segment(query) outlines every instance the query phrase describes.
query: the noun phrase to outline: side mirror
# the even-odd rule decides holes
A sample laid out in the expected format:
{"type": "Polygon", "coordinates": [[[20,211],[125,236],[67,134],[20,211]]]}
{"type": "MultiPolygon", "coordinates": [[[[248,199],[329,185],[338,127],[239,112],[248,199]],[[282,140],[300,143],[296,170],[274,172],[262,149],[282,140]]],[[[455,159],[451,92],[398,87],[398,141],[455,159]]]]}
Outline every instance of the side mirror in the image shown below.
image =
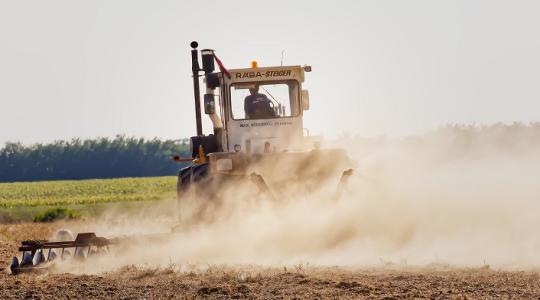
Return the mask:
{"type": "Polygon", "coordinates": [[[201,50],[201,52],[203,69],[205,72],[205,74],[211,73],[215,70],[214,59],[214,51],[210,49],[205,49],[201,50]]]}
{"type": "Polygon", "coordinates": [[[205,94],[204,97],[204,108],[205,114],[209,114],[208,115],[216,113],[215,112],[215,104],[214,95],[212,94],[205,94]]]}
{"type": "Polygon", "coordinates": [[[309,110],[310,103],[309,100],[309,94],[308,90],[302,90],[302,109],[305,110],[309,110]]]}
{"type": "Polygon", "coordinates": [[[220,87],[221,83],[220,82],[220,78],[218,73],[207,73],[205,76],[205,80],[207,88],[214,89],[218,87],[220,87]]]}

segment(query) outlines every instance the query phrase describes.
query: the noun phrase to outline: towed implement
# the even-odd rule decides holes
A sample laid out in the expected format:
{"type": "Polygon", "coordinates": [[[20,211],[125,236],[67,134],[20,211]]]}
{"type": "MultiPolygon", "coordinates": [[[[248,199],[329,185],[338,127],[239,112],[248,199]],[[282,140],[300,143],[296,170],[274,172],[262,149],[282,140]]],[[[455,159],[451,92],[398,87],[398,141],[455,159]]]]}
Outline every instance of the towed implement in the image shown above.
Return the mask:
{"type": "MultiPolygon", "coordinates": [[[[215,216],[215,212],[208,211],[208,207],[218,207],[219,200],[231,194],[237,199],[241,190],[243,197],[277,200],[309,195],[330,186],[331,190],[340,189],[352,174],[353,163],[347,156],[344,149],[322,149],[320,138],[310,136],[308,130],[303,127],[303,115],[310,107],[309,92],[302,88],[306,73],[311,72],[311,67],[307,65],[278,66],[260,67],[253,61],[250,68],[227,69],[211,49],[197,50],[198,42],[191,42],[191,52],[195,107],[196,135],[190,138],[191,157],[183,158],[175,155],[174,160],[187,164],[178,171],[177,198],[180,224],[175,229],[183,230],[191,224],[204,222],[209,215],[215,216]],[[212,124],[213,132],[207,135],[203,134],[201,114],[201,105],[212,124]],[[201,103],[200,78],[204,78],[205,92],[201,103]],[[199,52],[201,57],[202,68],[199,63],[199,52]],[[216,62],[220,71],[214,70],[216,62]]],[[[109,246],[118,243],[118,239],[107,239],[91,233],[80,233],[77,237],[59,241],[24,241],[19,249],[22,253],[21,259],[14,258],[11,267],[13,274],[47,267],[62,259],[84,259],[95,254],[108,253],[109,246]]]]}
{"type": "Polygon", "coordinates": [[[115,239],[108,239],[96,236],[95,233],[79,233],[74,240],[62,240],[62,235],[69,235],[72,239],[72,234],[65,230],[59,232],[61,236],[53,241],[43,240],[32,240],[22,241],[19,251],[22,253],[21,258],[13,257],[10,267],[12,274],[17,274],[30,271],[36,271],[45,270],[52,266],[57,262],[72,259],[84,260],[90,256],[109,252],[109,245],[115,243],[115,239]]]}
{"type": "Polygon", "coordinates": [[[127,253],[132,249],[140,247],[146,247],[166,242],[174,239],[175,233],[170,232],[127,236],[120,236],[112,238],[101,237],[92,232],[83,233],[79,233],[74,237],[70,230],[64,229],[58,230],[52,240],[30,240],[22,241],[19,249],[20,257],[14,256],[11,263],[10,268],[11,273],[15,275],[20,273],[35,272],[43,272],[60,265],[71,264],[69,267],[76,266],[84,266],[90,259],[97,263],[97,259],[102,258],[106,255],[111,255],[118,257],[117,255],[127,253]]]}

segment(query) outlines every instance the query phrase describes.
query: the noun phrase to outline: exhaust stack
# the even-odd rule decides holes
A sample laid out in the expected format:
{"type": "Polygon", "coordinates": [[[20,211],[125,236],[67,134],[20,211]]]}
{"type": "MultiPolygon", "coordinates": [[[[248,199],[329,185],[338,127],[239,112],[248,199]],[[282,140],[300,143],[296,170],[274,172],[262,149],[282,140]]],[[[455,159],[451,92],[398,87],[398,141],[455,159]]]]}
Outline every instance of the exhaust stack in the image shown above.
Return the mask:
{"type": "Polygon", "coordinates": [[[200,98],[199,78],[199,73],[200,69],[198,59],[198,49],[197,51],[198,44],[196,41],[192,41],[190,45],[192,48],[191,52],[192,60],[193,85],[194,87],[195,110],[196,124],[196,130],[197,136],[203,136],[202,129],[201,109],[200,98]]]}

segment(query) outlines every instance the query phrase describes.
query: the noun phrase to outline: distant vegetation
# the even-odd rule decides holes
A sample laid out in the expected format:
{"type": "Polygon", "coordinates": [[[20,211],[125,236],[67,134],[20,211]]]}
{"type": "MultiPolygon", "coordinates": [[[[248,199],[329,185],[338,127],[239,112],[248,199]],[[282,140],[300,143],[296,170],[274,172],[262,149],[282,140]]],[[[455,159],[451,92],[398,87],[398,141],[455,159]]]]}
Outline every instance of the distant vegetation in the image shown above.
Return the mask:
{"type": "MultiPolygon", "coordinates": [[[[119,136],[113,139],[104,138],[83,140],[79,139],[26,146],[19,143],[7,143],[0,151],[0,182],[79,179],[160,176],[174,175],[182,165],[171,160],[172,155],[190,156],[188,139],[179,141],[154,139],[150,140],[119,136]]],[[[487,126],[465,125],[448,125],[422,135],[411,136],[400,140],[402,145],[409,145],[429,147],[435,145],[447,145],[444,155],[455,157],[462,155],[482,155],[488,152],[509,153],[514,154],[540,150],[540,123],[525,124],[521,123],[507,124],[499,123],[487,126]]],[[[338,144],[342,146],[346,145],[360,154],[373,148],[396,139],[380,137],[376,138],[364,138],[347,134],[338,139],[338,144]]]]}
{"type": "Polygon", "coordinates": [[[463,158],[478,159],[490,155],[506,155],[517,157],[524,155],[540,155],[540,122],[526,124],[517,122],[512,124],[497,123],[490,125],[470,125],[454,124],[446,125],[420,135],[414,135],[399,139],[382,136],[366,138],[350,134],[346,134],[338,138],[335,143],[339,145],[347,145],[349,149],[353,149],[357,157],[369,156],[383,148],[417,152],[417,156],[426,159],[430,158],[424,155],[429,152],[431,156],[438,156],[441,160],[463,158]]]}
{"type": "Polygon", "coordinates": [[[34,217],[33,221],[36,222],[51,222],[56,220],[65,219],[76,219],[80,218],[80,213],[74,210],[66,208],[58,207],[60,208],[52,208],[38,214],[34,217]]]}
{"type": "Polygon", "coordinates": [[[120,136],[113,139],[103,138],[82,140],[77,138],[70,141],[58,141],[47,144],[37,144],[26,146],[19,143],[7,143],[0,151],[0,182],[33,181],[46,180],[108,178],[158,176],[174,175],[181,166],[170,158],[176,154],[185,157],[189,156],[189,144],[187,140],[179,141],[137,138],[120,136]]]}
{"type": "Polygon", "coordinates": [[[13,183],[0,183],[0,208],[12,208],[24,206],[64,206],[78,204],[95,204],[111,202],[138,201],[157,200],[175,197],[176,189],[176,177],[172,176],[165,177],[132,178],[66,181],[21,182],[13,183]]]}

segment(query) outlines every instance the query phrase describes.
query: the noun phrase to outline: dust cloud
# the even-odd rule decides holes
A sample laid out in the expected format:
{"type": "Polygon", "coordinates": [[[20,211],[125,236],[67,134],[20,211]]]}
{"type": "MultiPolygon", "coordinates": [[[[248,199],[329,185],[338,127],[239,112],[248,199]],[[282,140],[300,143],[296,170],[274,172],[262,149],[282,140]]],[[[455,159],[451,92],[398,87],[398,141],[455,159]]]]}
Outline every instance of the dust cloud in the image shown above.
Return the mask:
{"type": "MultiPolygon", "coordinates": [[[[279,266],[299,264],[353,266],[377,266],[391,264],[414,266],[437,264],[456,266],[480,266],[488,264],[497,268],[526,269],[540,266],[540,216],[540,124],[496,125],[484,127],[472,126],[447,126],[423,135],[404,138],[362,138],[348,136],[326,143],[325,147],[344,147],[355,163],[355,173],[338,195],[329,191],[337,187],[339,178],[333,178],[319,184],[332,188],[316,194],[298,194],[285,199],[261,200],[254,197],[242,185],[234,184],[220,192],[224,200],[207,211],[207,222],[179,228],[172,233],[115,250],[116,255],[96,260],[85,272],[110,270],[126,264],[183,266],[190,265],[249,264],[279,266]]],[[[95,223],[80,225],[75,231],[91,230],[102,236],[134,235],[167,232],[176,224],[176,201],[168,200],[153,205],[136,214],[123,214],[113,211],[95,223]]],[[[320,157],[326,161],[333,157],[320,157]]]]}

